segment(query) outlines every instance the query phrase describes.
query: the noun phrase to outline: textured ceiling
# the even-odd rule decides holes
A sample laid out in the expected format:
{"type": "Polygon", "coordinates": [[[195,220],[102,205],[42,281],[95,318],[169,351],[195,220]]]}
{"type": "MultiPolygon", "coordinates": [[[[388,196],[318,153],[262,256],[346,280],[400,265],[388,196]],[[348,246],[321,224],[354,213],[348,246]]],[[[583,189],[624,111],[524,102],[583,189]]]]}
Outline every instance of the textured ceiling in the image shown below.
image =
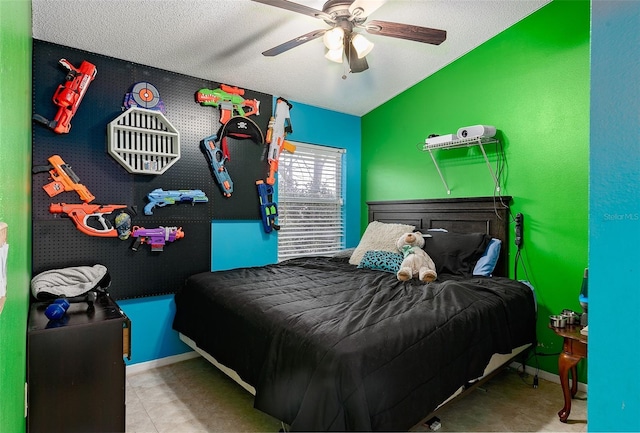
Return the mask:
{"type": "MultiPolygon", "coordinates": [[[[360,73],[345,75],[345,66],[325,60],[322,38],[311,41],[275,57],[263,57],[261,52],[314,30],[329,28],[327,24],[319,19],[247,0],[33,0],[33,37],[42,40],[192,76],[284,97],[291,100],[358,116],[365,114],[453,61],[545,5],[549,0],[390,0],[367,18],[417,25],[447,30],[447,40],[438,46],[364,33],[376,45],[367,58],[369,69],[360,73]]],[[[295,0],[300,4],[322,10],[324,0],[295,0]]]]}

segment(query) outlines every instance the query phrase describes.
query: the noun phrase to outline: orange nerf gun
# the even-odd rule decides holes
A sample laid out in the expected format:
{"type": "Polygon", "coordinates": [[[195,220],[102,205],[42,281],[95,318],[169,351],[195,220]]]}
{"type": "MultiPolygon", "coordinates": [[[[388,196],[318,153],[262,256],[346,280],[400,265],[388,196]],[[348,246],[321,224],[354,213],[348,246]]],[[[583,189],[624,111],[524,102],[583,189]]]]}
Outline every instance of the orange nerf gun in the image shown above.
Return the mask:
{"type": "Polygon", "coordinates": [[[40,173],[45,171],[49,171],[52,182],[43,186],[43,188],[51,198],[65,191],[76,191],[83,202],[88,203],[94,200],[95,196],[83,185],[81,184],[79,179],[70,166],[65,163],[59,155],[52,155],[48,160],[50,164],[45,166],[37,166],[32,169],[32,173],[40,173]]]}
{"type": "Polygon", "coordinates": [[[111,223],[105,216],[118,209],[123,209],[128,207],[125,205],[106,205],[82,203],[83,204],[74,204],[59,203],[55,204],[51,204],[49,208],[50,213],[55,214],[65,214],[72,219],[78,230],[90,236],[103,237],[118,237],[118,232],[111,223]]]}
{"type": "Polygon", "coordinates": [[[291,153],[295,152],[296,146],[285,140],[286,134],[293,132],[290,117],[290,110],[292,106],[286,99],[279,97],[276,103],[275,117],[271,117],[269,123],[265,142],[270,143],[268,154],[268,162],[270,167],[268,176],[266,180],[267,185],[275,185],[275,174],[278,170],[279,158],[282,151],[285,150],[291,153]]]}
{"type": "Polygon", "coordinates": [[[233,116],[235,112],[244,117],[255,114],[259,116],[259,107],[260,101],[255,99],[251,100],[243,98],[245,90],[239,88],[221,84],[219,88],[213,90],[204,88],[199,90],[196,94],[196,101],[204,106],[209,105],[220,108],[221,112],[220,123],[225,124],[233,116]],[[243,107],[250,108],[246,112],[243,107]]]}
{"type": "Polygon", "coordinates": [[[53,101],[59,108],[55,118],[51,121],[38,114],[33,115],[33,119],[43,124],[59,134],[68,133],[71,127],[70,121],[75,114],[90,84],[96,76],[97,71],[96,66],[84,60],[79,68],[75,68],[72,64],[65,59],[60,59],[59,63],[68,70],[64,84],[59,85],[53,96],[53,101]]]}

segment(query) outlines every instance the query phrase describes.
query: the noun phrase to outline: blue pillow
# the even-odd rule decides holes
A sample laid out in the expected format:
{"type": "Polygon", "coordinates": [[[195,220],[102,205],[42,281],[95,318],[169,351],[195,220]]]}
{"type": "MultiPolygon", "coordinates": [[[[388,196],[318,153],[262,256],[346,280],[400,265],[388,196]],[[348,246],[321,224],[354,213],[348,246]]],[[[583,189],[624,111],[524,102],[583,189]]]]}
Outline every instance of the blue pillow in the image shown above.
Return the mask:
{"type": "Polygon", "coordinates": [[[357,267],[366,269],[377,270],[397,274],[403,260],[403,254],[391,252],[386,251],[373,250],[365,252],[361,261],[357,267]]]}
{"type": "Polygon", "coordinates": [[[494,270],[496,265],[499,258],[501,247],[501,240],[494,238],[492,238],[485,250],[485,251],[476,264],[472,275],[479,276],[491,276],[494,270]]]}

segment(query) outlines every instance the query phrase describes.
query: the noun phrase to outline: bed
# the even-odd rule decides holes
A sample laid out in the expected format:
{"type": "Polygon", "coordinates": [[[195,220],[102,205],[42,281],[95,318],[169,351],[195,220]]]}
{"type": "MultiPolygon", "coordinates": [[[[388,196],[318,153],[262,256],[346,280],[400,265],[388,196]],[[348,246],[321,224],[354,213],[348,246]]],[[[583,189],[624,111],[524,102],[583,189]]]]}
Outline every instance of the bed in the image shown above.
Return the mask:
{"type": "Polygon", "coordinates": [[[296,431],[406,431],[468,385],[486,376],[535,342],[535,301],[531,288],[508,277],[509,197],[368,202],[369,223],[357,249],[329,257],[302,257],[267,266],[200,273],[189,277],[175,297],[176,311],[173,326],[183,340],[254,394],[254,407],[275,417],[296,431]],[[427,234],[425,249],[438,265],[438,280],[427,284],[414,280],[399,282],[392,267],[390,242],[398,238],[395,234],[409,227],[427,234]],[[481,275],[473,275],[496,242],[502,246],[481,275]],[[380,254],[390,260],[380,260],[380,254]]]}

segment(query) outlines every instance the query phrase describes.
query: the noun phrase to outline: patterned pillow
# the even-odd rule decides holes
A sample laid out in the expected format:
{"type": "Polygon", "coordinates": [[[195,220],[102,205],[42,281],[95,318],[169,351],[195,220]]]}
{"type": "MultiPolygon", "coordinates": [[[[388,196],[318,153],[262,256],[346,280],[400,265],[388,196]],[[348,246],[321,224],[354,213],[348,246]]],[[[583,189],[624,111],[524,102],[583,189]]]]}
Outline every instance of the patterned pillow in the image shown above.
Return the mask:
{"type": "Polygon", "coordinates": [[[400,268],[403,258],[403,254],[384,251],[373,250],[371,251],[366,251],[357,267],[367,269],[385,271],[383,272],[397,273],[400,268]]]}

